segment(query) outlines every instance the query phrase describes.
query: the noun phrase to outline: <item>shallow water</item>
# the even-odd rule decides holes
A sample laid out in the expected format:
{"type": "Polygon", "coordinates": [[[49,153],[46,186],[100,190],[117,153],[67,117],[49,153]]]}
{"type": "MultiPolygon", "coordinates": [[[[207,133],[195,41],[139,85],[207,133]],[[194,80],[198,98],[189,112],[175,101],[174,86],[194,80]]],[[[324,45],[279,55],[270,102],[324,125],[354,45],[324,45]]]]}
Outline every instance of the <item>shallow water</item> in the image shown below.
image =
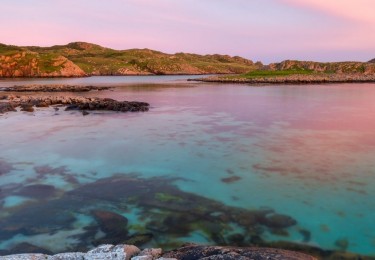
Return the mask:
{"type": "MultiPolygon", "coordinates": [[[[0,176],[0,249],[9,249],[22,242],[28,242],[55,252],[92,246],[93,241],[104,237],[91,211],[97,209],[115,212],[128,218],[128,233],[152,233],[154,237],[148,245],[170,245],[169,237],[176,242],[229,243],[229,235],[239,233],[250,238],[252,232],[266,241],[289,241],[318,246],[324,249],[341,249],[364,254],[375,254],[375,185],[373,177],[375,173],[375,84],[341,84],[306,86],[261,86],[201,84],[184,82],[184,76],[160,78],[150,77],[95,77],[91,78],[25,81],[21,84],[111,84],[117,86],[114,90],[82,94],[120,99],[146,101],[152,105],[148,113],[92,113],[84,118],[80,112],[42,108],[31,114],[25,112],[11,113],[0,116],[0,176]],[[216,215],[226,215],[228,210],[240,215],[239,208],[250,212],[266,210],[289,216],[298,222],[295,226],[275,228],[261,221],[254,224],[260,230],[252,231],[236,217],[223,217],[220,224],[216,215]],[[208,230],[201,227],[202,216],[211,215],[217,225],[208,230]],[[204,212],[192,221],[182,218],[200,210],[204,212]],[[172,222],[170,217],[175,210],[179,210],[178,221],[172,222]],[[120,182],[123,188],[108,188],[120,182]],[[183,204],[178,202],[190,200],[195,202],[183,204]],[[191,229],[183,231],[188,222],[191,229]],[[89,227],[95,231],[89,236],[89,227]]],[[[22,83],[8,80],[0,82],[0,87],[22,83]]]]}

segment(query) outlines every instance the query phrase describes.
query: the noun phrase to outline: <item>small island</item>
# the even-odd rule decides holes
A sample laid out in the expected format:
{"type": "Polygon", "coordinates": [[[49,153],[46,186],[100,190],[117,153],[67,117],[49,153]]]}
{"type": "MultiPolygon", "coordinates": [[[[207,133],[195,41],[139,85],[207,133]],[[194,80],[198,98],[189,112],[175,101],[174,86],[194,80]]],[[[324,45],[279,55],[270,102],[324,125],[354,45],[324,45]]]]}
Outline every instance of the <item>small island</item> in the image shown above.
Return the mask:
{"type": "Polygon", "coordinates": [[[251,71],[245,74],[233,75],[213,76],[196,79],[191,79],[191,81],[213,82],[220,83],[238,83],[261,84],[313,84],[336,83],[362,83],[375,82],[375,64],[371,62],[338,62],[326,63],[303,61],[296,61],[289,60],[279,63],[273,63],[260,69],[251,71]]]}

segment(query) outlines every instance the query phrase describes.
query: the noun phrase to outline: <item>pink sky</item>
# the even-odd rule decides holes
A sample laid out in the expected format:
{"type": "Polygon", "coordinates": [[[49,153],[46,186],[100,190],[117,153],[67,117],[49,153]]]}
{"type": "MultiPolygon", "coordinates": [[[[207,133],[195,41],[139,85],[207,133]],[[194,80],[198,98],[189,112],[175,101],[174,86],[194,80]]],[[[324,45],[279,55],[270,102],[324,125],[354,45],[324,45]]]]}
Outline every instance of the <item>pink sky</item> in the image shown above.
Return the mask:
{"type": "Polygon", "coordinates": [[[68,43],[74,41],[86,41],[117,49],[140,48],[148,48],[170,53],[179,52],[191,52],[203,54],[219,53],[223,54],[238,55],[254,60],[260,60],[266,63],[290,59],[329,61],[357,60],[366,61],[375,57],[375,14],[375,1],[371,0],[203,0],[58,0],[51,1],[43,0],[2,0],[2,14],[0,18],[0,42],[7,44],[22,45],[38,45],[45,46],[68,43]]]}

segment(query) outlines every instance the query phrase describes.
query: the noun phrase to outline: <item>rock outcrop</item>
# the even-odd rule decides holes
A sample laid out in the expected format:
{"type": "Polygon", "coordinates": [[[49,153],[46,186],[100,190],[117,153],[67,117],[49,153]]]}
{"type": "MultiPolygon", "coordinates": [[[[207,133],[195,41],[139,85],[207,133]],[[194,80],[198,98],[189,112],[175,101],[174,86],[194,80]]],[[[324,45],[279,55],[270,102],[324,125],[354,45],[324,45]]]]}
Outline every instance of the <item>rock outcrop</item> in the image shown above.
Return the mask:
{"type": "Polygon", "coordinates": [[[266,260],[271,259],[278,260],[317,260],[313,257],[302,253],[278,249],[264,248],[245,248],[229,247],[209,246],[189,245],[163,254],[160,248],[145,249],[141,251],[139,248],[131,245],[117,245],[117,246],[106,244],[93,249],[85,253],[80,252],[62,253],[54,255],[40,254],[23,254],[3,256],[2,260],[102,260],[106,259],[117,260],[196,260],[200,259],[205,260],[266,260]]]}
{"type": "Polygon", "coordinates": [[[87,75],[82,69],[64,56],[56,54],[42,54],[25,49],[2,51],[0,47],[0,77],[82,77],[87,75]]]}
{"type": "Polygon", "coordinates": [[[304,61],[290,60],[286,60],[279,63],[271,63],[263,69],[270,70],[294,70],[298,71],[302,70],[314,72],[332,73],[341,74],[352,74],[375,75],[375,64],[371,63],[361,62],[328,62],[324,63],[322,62],[304,61]]]}
{"type": "Polygon", "coordinates": [[[112,87],[100,86],[94,86],[88,85],[90,86],[76,85],[41,85],[35,84],[37,85],[17,85],[10,87],[0,89],[0,91],[11,92],[86,92],[95,90],[99,91],[112,89],[110,88],[112,87]]]}
{"type": "Polygon", "coordinates": [[[253,260],[251,259],[262,260],[270,259],[277,260],[317,260],[314,257],[301,253],[279,249],[265,248],[249,247],[251,248],[246,247],[242,248],[238,247],[205,246],[195,245],[189,245],[184,247],[174,250],[163,255],[163,257],[180,259],[183,260],[203,259],[206,260],[253,260]]]}
{"type": "Polygon", "coordinates": [[[147,49],[114,50],[89,43],[79,42],[75,42],[65,45],[61,45],[49,47],[19,47],[0,44],[0,77],[74,77],[96,75],[163,75],[168,74],[172,75],[181,74],[215,74],[244,73],[248,71],[261,68],[263,65],[237,56],[233,57],[226,55],[201,55],[184,53],[168,54],[147,49]]]}
{"type": "Polygon", "coordinates": [[[23,111],[32,112],[34,111],[34,107],[47,107],[53,105],[62,105],[66,106],[66,110],[104,110],[111,111],[128,112],[132,112],[149,111],[149,104],[145,102],[131,101],[119,101],[107,98],[97,98],[75,97],[59,96],[61,97],[53,96],[39,96],[35,97],[29,96],[21,96],[9,95],[1,97],[3,100],[0,104],[0,113],[15,111],[17,107],[21,107],[23,111]]]}

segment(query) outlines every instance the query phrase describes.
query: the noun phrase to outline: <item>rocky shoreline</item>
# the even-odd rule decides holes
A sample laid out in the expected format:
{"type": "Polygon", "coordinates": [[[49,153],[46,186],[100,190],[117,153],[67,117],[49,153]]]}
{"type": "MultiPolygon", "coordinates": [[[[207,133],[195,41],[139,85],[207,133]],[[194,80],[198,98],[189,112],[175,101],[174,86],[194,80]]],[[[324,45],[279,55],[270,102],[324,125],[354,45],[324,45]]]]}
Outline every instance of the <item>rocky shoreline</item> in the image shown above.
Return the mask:
{"type": "Polygon", "coordinates": [[[317,258],[301,253],[285,250],[268,248],[246,247],[242,248],[236,247],[204,246],[192,244],[180,247],[180,248],[164,253],[161,248],[150,248],[141,250],[137,247],[133,245],[128,245],[122,244],[114,246],[115,245],[105,244],[97,247],[85,253],[81,252],[76,252],[62,253],[53,255],[41,254],[22,254],[3,256],[0,259],[7,260],[101,260],[105,259],[118,260],[196,260],[200,259],[205,260],[266,260],[270,259],[277,260],[316,260],[317,258]]]}
{"type": "Polygon", "coordinates": [[[375,75],[353,74],[310,74],[306,75],[302,74],[300,75],[296,74],[296,75],[265,77],[259,77],[249,78],[232,76],[228,77],[222,76],[215,76],[203,78],[193,79],[188,79],[188,81],[210,82],[219,83],[235,83],[258,84],[319,84],[342,83],[370,83],[375,82],[375,75]]]}
{"type": "Polygon", "coordinates": [[[35,97],[31,96],[5,95],[0,98],[0,114],[10,112],[16,112],[18,107],[20,107],[21,111],[34,112],[34,107],[46,107],[59,105],[67,107],[64,110],[82,110],[85,116],[85,110],[103,110],[107,111],[130,112],[143,112],[149,110],[149,104],[145,102],[131,101],[118,101],[110,98],[84,97],[53,96],[39,96],[35,97]]]}
{"type": "Polygon", "coordinates": [[[114,87],[100,86],[94,86],[90,85],[86,86],[78,85],[45,85],[35,84],[33,85],[17,85],[10,87],[0,89],[0,91],[9,92],[80,92],[99,91],[108,90],[114,87]]]}

